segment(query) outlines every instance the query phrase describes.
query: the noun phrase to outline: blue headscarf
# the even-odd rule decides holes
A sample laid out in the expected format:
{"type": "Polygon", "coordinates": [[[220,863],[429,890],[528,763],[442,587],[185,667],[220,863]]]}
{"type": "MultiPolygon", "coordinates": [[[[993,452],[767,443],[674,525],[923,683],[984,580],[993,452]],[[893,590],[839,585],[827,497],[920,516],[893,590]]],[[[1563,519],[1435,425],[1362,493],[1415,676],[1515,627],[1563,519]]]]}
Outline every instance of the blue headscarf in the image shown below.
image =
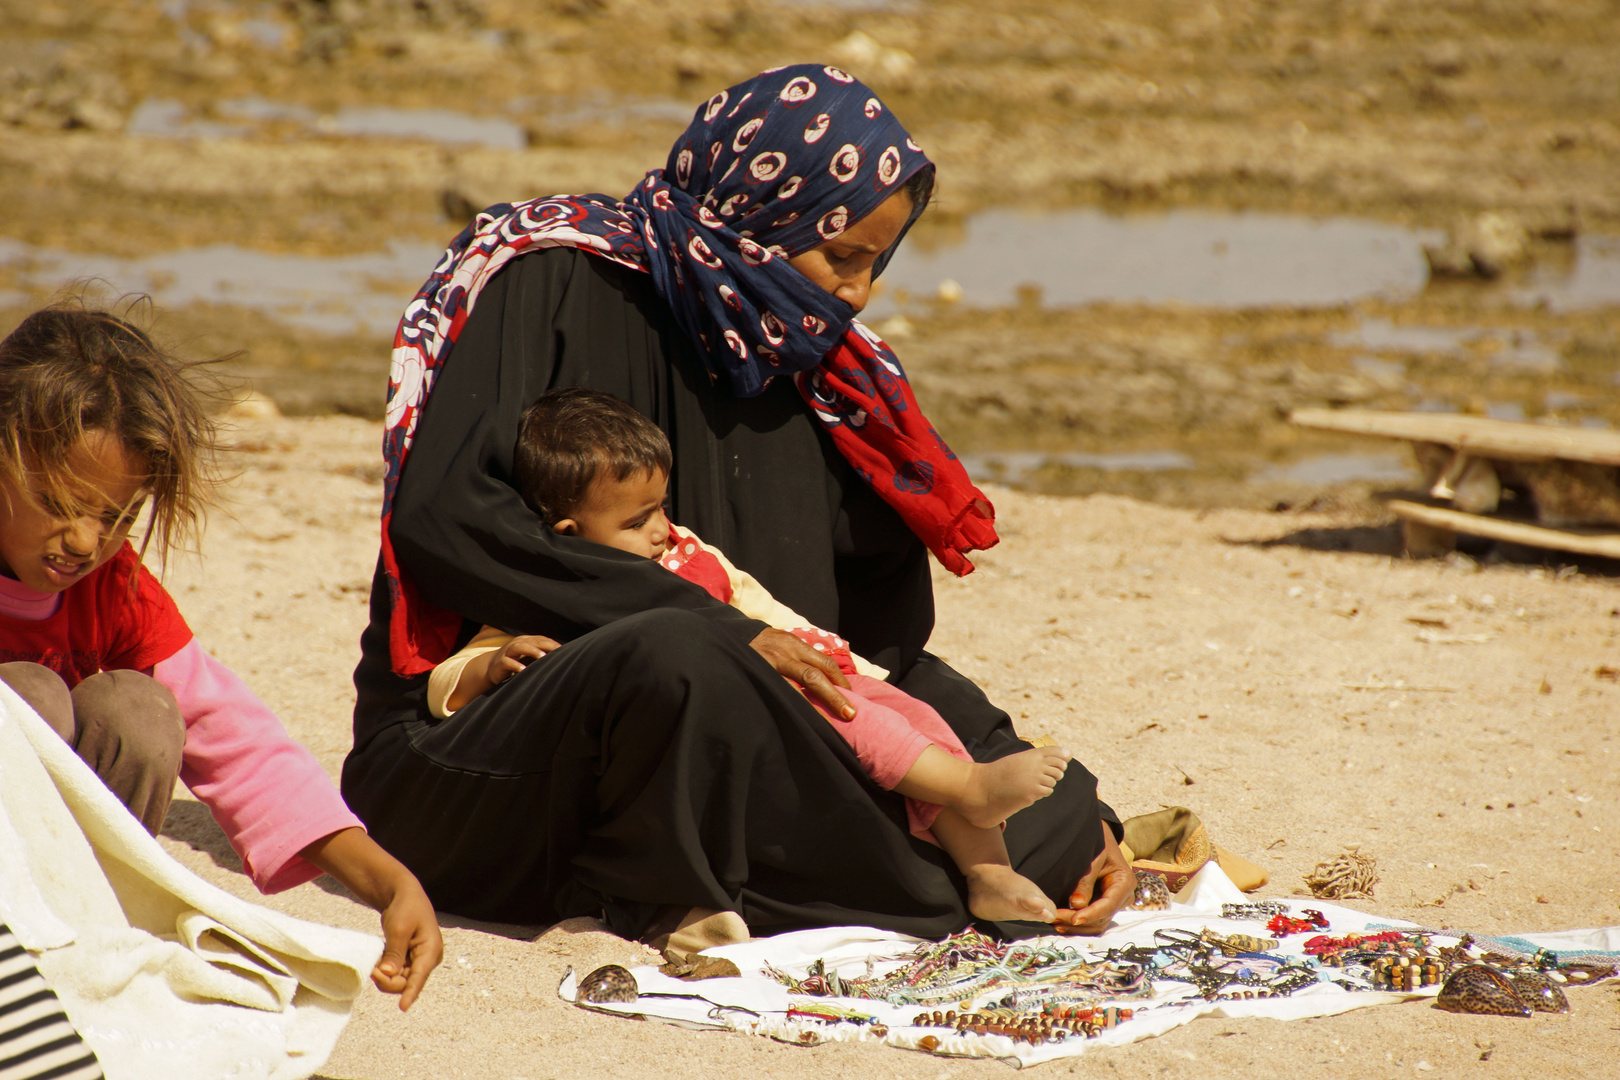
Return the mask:
{"type": "Polygon", "coordinates": [[[624,202],[644,217],[645,263],[661,296],[717,374],[725,373],[738,396],[757,395],[773,375],[813,368],[849,326],[856,312],[785,264],[785,260],[837,237],[876,208],[931,162],[867,86],[837,68],[797,65],[770,71],[715,95],[697,110],[692,123],[674,145],[664,170],[652,173],[624,202]]]}

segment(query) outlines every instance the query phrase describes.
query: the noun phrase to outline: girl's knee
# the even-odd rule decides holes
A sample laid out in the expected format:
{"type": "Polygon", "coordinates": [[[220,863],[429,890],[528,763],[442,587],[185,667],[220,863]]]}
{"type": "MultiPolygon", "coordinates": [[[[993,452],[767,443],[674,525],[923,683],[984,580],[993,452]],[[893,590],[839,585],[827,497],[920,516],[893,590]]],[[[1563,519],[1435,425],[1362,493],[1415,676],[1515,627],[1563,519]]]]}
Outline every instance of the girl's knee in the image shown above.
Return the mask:
{"type": "Polygon", "coordinates": [[[134,670],[103,671],[80,682],[71,692],[74,713],[77,719],[82,757],[91,743],[117,745],[120,756],[128,755],[147,766],[177,774],[186,738],[185,724],[173,694],[154,679],[134,670]]]}
{"type": "Polygon", "coordinates": [[[0,663],[0,681],[4,682],[25,701],[70,745],[76,744],[78,735],[73,703],[68,686],[56,672],[40,664],[29,662],[0,663]]]}

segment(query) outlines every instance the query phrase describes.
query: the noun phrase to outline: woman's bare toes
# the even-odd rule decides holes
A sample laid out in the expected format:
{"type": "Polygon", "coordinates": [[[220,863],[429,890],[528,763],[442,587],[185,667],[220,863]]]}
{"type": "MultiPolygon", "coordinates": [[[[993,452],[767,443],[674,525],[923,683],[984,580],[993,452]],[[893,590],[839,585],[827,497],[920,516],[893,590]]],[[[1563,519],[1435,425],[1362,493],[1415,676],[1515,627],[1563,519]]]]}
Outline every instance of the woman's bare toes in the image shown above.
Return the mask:
{"type": "Polygon", "coordinates": [[[1009,756],[993,762],[975,765],[973,779],[960,805],[955,808],[974,825],[981,828],[995,827],[1012,814],[1049,795],[1063,776],[1070,758],[1066,750],[1055,747],[1040,747],[1009,756]]]}
{"type": "Polygon", "coordinates": [[[973,867],[967,874],[969,893],[969,909],[976,918],[994,921],[1034,921],[1050,923],[1056,919],[1056,907],[1034,883],[1006,866],[987,865],[973,867]]]}

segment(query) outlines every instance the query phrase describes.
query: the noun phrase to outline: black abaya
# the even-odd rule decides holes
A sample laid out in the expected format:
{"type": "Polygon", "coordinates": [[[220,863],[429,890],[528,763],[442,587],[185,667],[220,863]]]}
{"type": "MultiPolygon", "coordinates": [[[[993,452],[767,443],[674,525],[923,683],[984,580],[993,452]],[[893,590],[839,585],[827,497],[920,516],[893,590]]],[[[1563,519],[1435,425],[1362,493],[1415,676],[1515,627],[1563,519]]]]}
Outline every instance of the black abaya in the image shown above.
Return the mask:
{"type": "MultiPolygon", "coordinates": [[[[387,586],[379,571],[356,679],[355,747],[344,767],[343,792],[377,839],[416,872],[438,907],[475,917],[534,923],[605,910],[617,931],[637,935],[664,904],[737,910],[756,931],[859,922],[934,937],[968,922],[960,875],[939,849],[907,835],[903,799],[874,785],[832,727],[747,644],[764,628],[648,560],[548,532],[507,484],[520,411],[552,386],[587,385],[618,395],[654,419],[672,440],[671,518],[718,546],[789,606],[896,673],[891,681],[937,708],[980,761],[1024,749],[1007,718],[973,684],[924,651],[934,616],[926,549],[832,449],[785,378],[754,399],[737,399],[712,382],[642,275],[567,248],[516,259],[485,286],[425,408],[394,502],[391,533],[398,560],[426,600],[464,616],[463,641],[484,622],[514,633],[545,633],[568,644],[448,718],[434,721],[424,703],[426,677],[396,678],[389,667],[387,586]]],[[[1061,905],[1102,846],[1094,778],[1076,762],[1053,795],[1010,819],[1005,838],[1015,866],[1061,905]]]]}

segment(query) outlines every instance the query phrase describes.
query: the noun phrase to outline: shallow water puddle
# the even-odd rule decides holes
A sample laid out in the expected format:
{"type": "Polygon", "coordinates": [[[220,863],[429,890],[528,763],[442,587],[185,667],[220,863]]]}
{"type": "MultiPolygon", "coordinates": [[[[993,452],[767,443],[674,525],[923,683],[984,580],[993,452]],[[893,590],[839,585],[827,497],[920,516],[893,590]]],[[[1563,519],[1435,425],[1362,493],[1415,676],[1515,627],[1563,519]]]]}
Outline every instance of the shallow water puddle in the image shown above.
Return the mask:
{"type": "Polygon", "coordinates": [[[1041,302],[1050,306],[1073,306],[1096,302],[1182,303],[1225,308],[1334,305],[1374,296],[1397,298],[1419,293],[1429,279],[1421,244],[1441,239],[1438,233],[1363,220],[1268,213],[1222,213],[1186,209],[1151,215],[1116,216],[1089,209],[1037,214],[994,208],[969,217],[959,237],[947,243],[928,244],[925,235],[899,249],[882,278],[888,289],[871,305],[874,319],[903,309],[906,303],[960,287],[962,302],[979,308],[1017,304],[1021,286],[1039,288],[1041,302]]]}
{"type": "Polygon", "coordinates": [[[516,114],[538,114],[546,126],[554,128],[610,127],[639,122],[659,122],[674,125],[681,130],[694,118],[694,107],[691,102],[670,98],[621,98],[600,89],[568,96],[528,96],[516,98],[508,103],[506,111],[516,114]]]}
{"type": "MultiPolygon", "coordinates": [[[[1484,355],[1489,363],[1500,370],[1542,374],[1556,374],[1566,369],[1565,362],[1557,349],[1541,340],[1534,330],[1520,328],[1442,327],[1414,325],[1397,326],[1389,319],[1371,318],[1361,321],[1353,330],[1329,335],[1331,344],[1353,348],[1363,348],[1375,353],[1438,354],[1464,356],[1476,352],[1484,355]]],[[[1379,370],[1392,374],[1404,370],[1404,364],[1372,357],[1358,357],[1353,361],[1364,375],[1379,370]]]]}
{"type": "Polygon", "coordinates": [[[1620,304],[1620,237],[1603,235],[1583,235],[1576,238],[1574,267],[1566,272],[1547,267],[1538,267],[1532,270],[1525,284],[1513,291],[1517,299],[1530,304],[1545,303],[1554,312],[1575,311],[1620,304]]]}
{"type": "Polygon", "coordinates": [[[447,144],[477,145],[492,149],[521,150],[527,146],[527,135],[519,124],[507,119],[495,117],[475,117],[449,110],[421,108],[411,109],[376,106],[350,106],[317,120],[313,128],[322,133],[353,136],[416,139],[447,144]]]}
{"type": "Polygon", "coordinates": [[[1292,483],[1322,486],[1360,481],[1393,483],[1418,479],[1418,472],[1409,453],[1334,453],[1311,456],[1292,463],[1271,466],[1256,473],[1251,479],[1257,483],[1292,483]]]}
{"type": "Polygon", "coordinates": [[[252,135],[258,125],[275,122],[293,122],[316,134],[420,140],[448,145],[471,145],[504,150],[523,150],[529,142],[522,125],[502,117],[475,116],[446,109],[346,106],[330,114],[320,114],[299,105],[251,97],[222,102],[215,109],[224,120],[200,118],[179,101],[164,99],[145,99],[132,112],[126,127],[128,134],[152,137],[210,139],[252,135]]]}
{"type": "Polygon", "coordinates": [[[246,125],[197,118],[181,101],[169,99],[147,99],[140,102],[131,112],[126,122],[125,131],[130,135],[163,138],[213,139],[245,136],[250,130],[246,125]]]}
{"type": "Polygon", "coordinates": [[[301,328],[332,334],[363,333],[390,337],[405,306],[442,253],[440,244],[396,242],[383,252],[329,257],[266,253],[226,244],[162,253],[134,259],[46,250],[0,237],[0,264],[19,286],[53,290],[74,280],[92,278],[107,281],[117,292],[145,292],[163,306],[177,307],[196,302],[230,304],[254,309],[301,328]]]}

